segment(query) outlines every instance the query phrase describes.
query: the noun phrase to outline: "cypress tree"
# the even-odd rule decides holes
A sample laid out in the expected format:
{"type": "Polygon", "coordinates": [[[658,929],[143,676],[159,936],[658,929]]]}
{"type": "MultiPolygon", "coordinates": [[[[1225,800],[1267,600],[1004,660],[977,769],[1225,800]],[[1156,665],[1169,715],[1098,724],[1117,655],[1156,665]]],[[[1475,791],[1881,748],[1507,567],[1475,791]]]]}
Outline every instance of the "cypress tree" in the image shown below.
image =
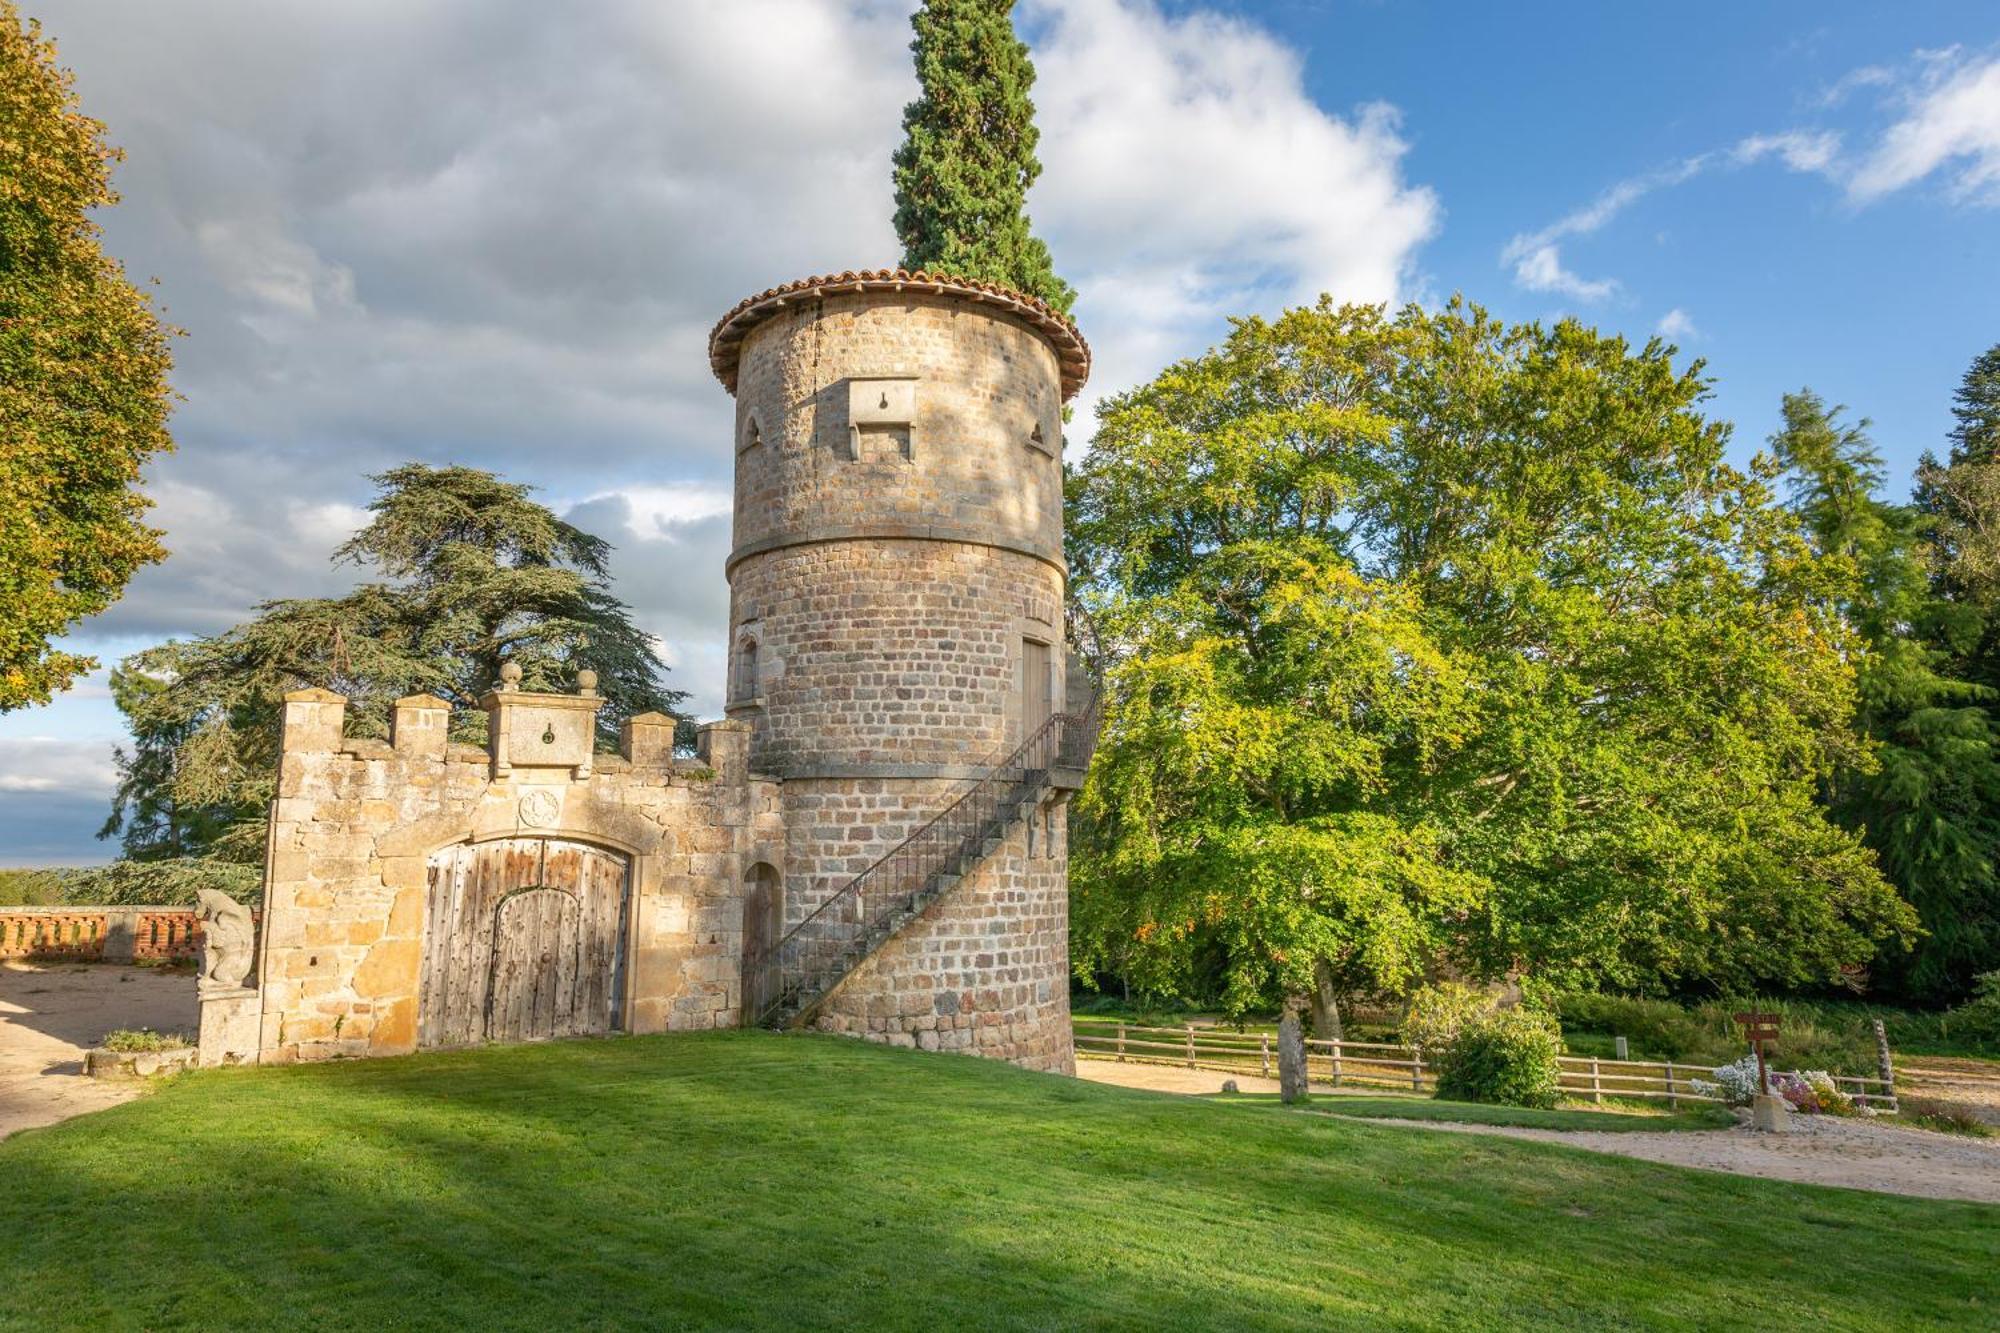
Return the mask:
{"type": "Polygon", "coordinates": [[[1068,312],[1076,293],[1054,273],[1047,245],[1032,234],[1025,210],[1026,192],[1040,173],[1030,90],[1035,75],[1025,46],[1015,35],[1011,18],[1012,0],[928,0],[911,19],[916,35],[911,45],[922,92],[904,111],[905,140],[894,156],[895,224],[904,249],[902,264],[1008,285],[1068,312]]]}

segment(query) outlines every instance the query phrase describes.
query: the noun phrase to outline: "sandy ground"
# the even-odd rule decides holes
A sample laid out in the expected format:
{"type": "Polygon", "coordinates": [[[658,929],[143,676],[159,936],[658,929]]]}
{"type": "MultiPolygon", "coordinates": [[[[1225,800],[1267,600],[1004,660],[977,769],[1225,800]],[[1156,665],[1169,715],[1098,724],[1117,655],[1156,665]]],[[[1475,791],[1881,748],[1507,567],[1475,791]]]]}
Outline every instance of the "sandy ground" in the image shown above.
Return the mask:
{"type": "Polygon", "coordinates": [[[1913,1057],[1898,1061],[1897,1076],[1900,1091],[1949,1103],[1968,1110],[1989,1124],[2000,1125],[2000,1061],[1930,1057],[1913,1057]]]}
{"type": "Polygon", "coordinates": [[[45,1125],[138,1096],[141,1086],[90,1079],[82,1073],[83,1052],[113,1029],[147,1027],[193,1033],[198,1021],[195,981],[189,973],[100,964],[37,964],[10,960],[0,963],[0,1140],[21,1129],[45,1125]]]}
{"type": "MultiPolygon", "coordinates": [[[[2000,1202],[2000,1141],[1966,1139],[1923,1130],[1857,1120],[1793,1117],[1794,1132],[1782,1135],[1758,1134],[1745,1127],[1710,1131],[1614,1132],[1564,1131],[1368,1118],[1368,1123],[1404,1129],[1483,1134],[1528,1139],[1668,1164],[1757,1177],[1946,1199],[2000,1202]]],[[[1177,1067],[1079,1059],[1077,1076],[1095,1082],[1185,1094],[1215,1094],[1228,1074],[1177,1067]]],[[[1277,1081],[1235,1076],[1241,1092],[1276,1092],[1277,1081]]]]}
{"type": "Polygon", "coordinates": [[[2000,1143],[1857,1120],[1795,1117],[1792,1133],[1758,1134],[1743,1126],[1728,1130],[1659,1132],[1571,1132],[1426,1121],[1369,1120],[1378,1125],[1529,1139],[1669,1164],[1764,1178],[1935,1198],[2000,1203],[2000,1143]]]}
{"type": "Polygon", "coordinates": [[[1077,1077],[1084,1080],[1140,1089],[1197,1095],[1219,1093],[1224,1081],[1233,1078],[1240,1092],[1277,1093],[1280,1089],[1278,1080],[1174,1066],[1079,1058],[1076,1063],[1077,1077]]]}

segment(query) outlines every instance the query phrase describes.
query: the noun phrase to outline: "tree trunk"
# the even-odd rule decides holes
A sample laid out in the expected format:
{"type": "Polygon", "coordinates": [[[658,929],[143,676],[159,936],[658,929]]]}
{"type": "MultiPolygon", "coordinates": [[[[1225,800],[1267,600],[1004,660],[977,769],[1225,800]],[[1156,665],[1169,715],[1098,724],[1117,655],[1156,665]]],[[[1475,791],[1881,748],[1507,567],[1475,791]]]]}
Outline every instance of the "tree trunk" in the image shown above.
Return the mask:
{"type": "Polygon", "coordinates": [[[1316,1040],[1343,1040],[1343,1035],[1338,996],[1330,959],[1320,958],[1314,962],[1314,989],[1309,995],[1314,1036],[1316,1040]]]}

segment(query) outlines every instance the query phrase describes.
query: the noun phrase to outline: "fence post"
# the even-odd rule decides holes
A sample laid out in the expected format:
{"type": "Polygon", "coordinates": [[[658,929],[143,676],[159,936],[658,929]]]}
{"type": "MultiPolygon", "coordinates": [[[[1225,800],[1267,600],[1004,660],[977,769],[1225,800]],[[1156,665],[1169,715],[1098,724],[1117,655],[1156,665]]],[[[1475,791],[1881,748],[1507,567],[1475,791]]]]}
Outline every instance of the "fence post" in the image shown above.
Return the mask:
{"type": "Polygon", "coordinates": [[[1192,1023],[1186,1025],[1187,1068],[1196,1069],[1195,1038],[1192,1023]]]}
{"type": "Polygon", "coordinates": [[[1260,1039],[1260,1064],[1262,1077],[1269,1079],[1270,1075],[1270,1040],[1268,1034],[1261,1034],[1260,1039]]]}
{"type": "Polygon", "coordinates": [[[1629,1056],[1629,1048],[1627,1038],[1622,1036],[1614,1036],[1614,1056],[1619,1061],[1626,1061],[1629,1056]]]}
{"type": "Polygon", "coordinates": [[[1331,1066],[1332,1084],[1335,1088],[1342,1086],[1342,1041],[1336,1037],[1332,1042],[1332,1057],[1331,1066]]]}
{"type": "Polygon", "coordinates": [[[1878,1017],[1872,1020],[1877,1049],[1878,1075],[1884,1086],[1884,1094],[1889,1100],[1892,1111],[1898,1107],[1890,1049],[1883,1020],[1878,1017]]]}
{"type": "Polygon", "coordinates": [[[1678,1101],[1674,1067],[1673,1062],[1669,1059],[1665,1064],[1667,1092],[1667,1099],[1670,1112],[1678,1110],[1678,1101]]]}
{"type": "Polygon", "coordinates": [[[1122,1020],[1118,1024],[1116,1052],[1117,1062],[1125,1062],[1126,1036],[1126,1024],[1122,1020]]]}
{"type": "Polygon", "coordinates": [[[1591,1066],[1590,1073],[1591,1079],[1592,1099],[1594,1103],[1602,1104],[1602,1097],[1599,1058],[1593,1055],[1591,1059],[1591,1066]]]}
{"type": "Polygon", "coordinates": [[[1412,1072],[1412,1088],[1414,1092],[1420,1093],[1422,1089],[1423,1066],[1422,1049],[1420,1045],[1412,1045],[1411,1049],[1413,1057],[1412,1072]]]}

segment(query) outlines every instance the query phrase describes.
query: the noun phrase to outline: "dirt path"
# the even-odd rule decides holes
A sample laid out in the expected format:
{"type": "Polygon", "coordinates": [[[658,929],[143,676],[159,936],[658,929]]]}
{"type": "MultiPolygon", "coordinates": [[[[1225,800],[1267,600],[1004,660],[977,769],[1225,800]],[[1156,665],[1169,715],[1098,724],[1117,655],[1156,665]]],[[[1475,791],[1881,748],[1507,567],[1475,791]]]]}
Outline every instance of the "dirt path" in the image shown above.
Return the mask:
{"type": "Polygon", "coordinates": [[[2000,1143],[1954,1137],[1924,1130],[1824,1117],[1795,1117],[1793,1133],[1760,1135],[1745,1127],[1717,1131],[1631,1132],[1562,1131],[1442,1122],[1371,1119],[1367,1123],[1394,1127],[1528,1139],[1669,1164],[1757,1177],[1935,1198],[2000,1203],[2000,1143]]]}
{"type": "Polygon", "coordinates": [[[0,964],[0,1140],[21,1129],[44,1125],[124,1101],[141,1091],[137,1086],[90,1079],[82,1074],[83,1052],[114,1028],[146,1028],[192,1032],[198,1021],[195,984],[191,975],[119,965],[87,964],[38,964],[9,960],[0,964]]]}
{"type": "Polygon", "coordinates": [[[1220,1093],[1224,1081],[1233,1078],[1241,1092],[1275,1093],[1280,1090],[1278,1080],[1167,1065],[1094,1059],[1077,1059],[1076,1076],[1084,1080],[1140,1089],[1195,1095],[1220,1093]]]}

